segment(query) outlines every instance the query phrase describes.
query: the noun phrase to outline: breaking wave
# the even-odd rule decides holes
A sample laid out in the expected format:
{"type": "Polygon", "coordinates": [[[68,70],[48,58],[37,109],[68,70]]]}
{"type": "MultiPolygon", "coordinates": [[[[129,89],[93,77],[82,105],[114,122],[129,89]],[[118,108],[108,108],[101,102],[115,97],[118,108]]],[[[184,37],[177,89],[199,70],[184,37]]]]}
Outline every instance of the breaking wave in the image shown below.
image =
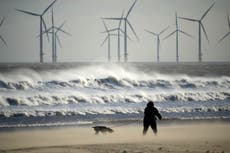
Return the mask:
{"type": "Polygon", "coordinates": [[[93,104],[116,103],[136,103],[147,102],[151,100],[158,102],[168,102],[166,101],[176,102],[178,101],[183,102],[204,101],[204,102],[209,101],[209,102],[214,101],[223,101],[230,100],[230,92],[228,91],[192,91],[182,92],[173,91],[169,92],[162,92],[164,93],[159,92],[153,93],[150,92],[146,93],[137,93],[131,94],[117,93],[115,96],[114,93],[110,94],[106,94],[86,95],[81,94],[69,95],[38,95],[26,97],[18,96],[20,97],[8,97],[0,96],[0,106],[21,106],[19,105],[25,106],[54,105],[73,104],[84,103],[93,104]]]}
{"type": "Polygon", "coordinates": [[[122,78],[118,78],[115,76],[110,76],[103,78],[82,78],[71,80],[64,81],[58,80],[36,81],[37,80],[23,81],[25,80],[10,82],[12,81],[0,80],[0,89],[23,90],[38,89],[61,88],[65,88],[69,87],[74,88],[96,88],[100,89],[127,88],[146,88],[155,89],[159,88],[164,89],[183,89],[212,88],[230,88],[230,77],[211,78],[207,78],[197,77],[193,78],[186,76],[175,76],[172,78],[166,78],[169,76],[164,76],[154,76],[146,80],[140,79],[122,78]]]}

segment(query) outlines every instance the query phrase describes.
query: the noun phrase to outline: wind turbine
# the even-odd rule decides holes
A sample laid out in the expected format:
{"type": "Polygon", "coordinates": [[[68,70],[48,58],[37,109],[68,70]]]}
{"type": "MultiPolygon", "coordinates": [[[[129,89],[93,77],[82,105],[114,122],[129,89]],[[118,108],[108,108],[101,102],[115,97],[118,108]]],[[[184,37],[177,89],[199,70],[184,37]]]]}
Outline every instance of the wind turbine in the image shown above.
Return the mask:
{"type": "Polygon", "coordinates": [[[67,32],[62,29],[65,23],[66,23],[65,21],[58,27],[54,26],[56,25],[50,27],[48,30],[43,32],[43,34],[46,33],[48,33],[52,35],[53,36],[52,47],[52,55],[53,63],[56,63],[57,61],[57,41],[59,45],[61,48],[61,42],[59,38],[58,33],[61,32],[66,34],[70,36],[71,36],[71,34],[67,32]]]}
{"type": "Polygon", "coordinates": [[[54,20],[53,9],[52,7],[51,14],[52,12],[51,16],[52,26],[46,31],[51,34],[52,34],[52,59],[53,63],[56,63],[57,61],[57,46],[56,42],[58,41],[60,48],[61,46],[60,40],[58,35],[57,35],[59,31],[60,31],[70,36],[72,35],[62,29],[63,25],[64,27],[65,22],[62,23],[61,26],[57,27],[54,25],[54,20]]]}
{"type": "Polygon", "coordinates": [[[107,34],[106,38],[104,40],[101,45],[102,47],[107,40],[108,42],[108,62],[112,61],[111,60],[111,56],[110,45],[110,39],[112,35],[116,35],[115,34],[111,34],[110,31],[106,25],[104,21],[105,20],[102,20],[103,22],[104,27],[106,31],[105,31],[107,34]]]}
{"type": "Polygon", "coordinates": [[[128,17],[137,1],[138,0],[135,0],[135,1],[130,8],[127,13],[125,17],[119,18],[104,18],[102,19],[113,20],[124,20],[124,59],[126,63],[128,61],[128,57],[126,56],[128,56],[127,47],[127,23],[128,25],[137,39],[139,40],[139,39],[135,31],[134,30],[134,29],[128,19],[128,17]]]}
{"type": "MultiPolygon", "coordinates": [[[[6,47],[7,47],[7,43],[6,42],[0,34],[0,38],[2,42],[3,42],[6,47]]],[[[0,28],[2,26],[5,19],[6,18],[3,18],[0,23],[0,28]]]]}
{"type": "Polygon", "coordinates": [[[60,48],[61,46],[61,42],[59,38],[58,33],[61,32],[66,34],[70,36],[72,35],[70,34],[65,31],[61,29],[64,25],[64,22],[61,26],[57,27],[56,28],[55,26],[56,30],[54,34],[55,40],[54,38],[55,42],[54,40],[55,52],[55,56],[54,54],[55,58],[55,62],[57,62],[57,56],[58,58],[57,54],[58,56],[57,52],[57,48],[56,41],[58,41],[60,48]]]}
{"type": "Polygon", "coordinates": [[[160,35],[164,33],[169,27],[168,25],[168,27],[164,29],[159,33],[158,34],[150,31],[148,30],[144,30],[147,32],[157,37],[157,62],[160,62],[159,52],[160,44],[160,35]]]}
{"type": "MultiPolygon", "coordinates": [[[[118,28],[114,28],[107,31],[101,32],[104,33],[105,33],[117,31],[117,35],[116,33],[118,39],[117,43],[118,41],[118,48],[117,46],[118,52],[118,56],[117,54],[118,58],[118,62],[120,62],[121,55],[120,52],[120,36],[122,36],[121,33],[125,34],[124,33],[124,32],[121,28],[121,24],[122,20],[119,20],[118,28]]],[[[121,18],[123,18],[124,12],[123,10],[121,18]]],[[[127,38],[130,40],[131,40],[129,36],[127,34],[127,38]]],[[[114,34],[113,35],[114,37],[114,34]]]]}
{"type": "Polygon", "coordinates": [[[173,35],[174,34],[176,34],[176,62],[179,62],[179,56],[178,45],[179,47],[178,42],[178,38],[179,32],[190,37],[193,37],[191,35],[179,29],[178,22],[177,11],[175,14],[176,19],[175,17],[175,19],[176,23],[175,21],[176,25],[176,30],[174,31],[164,38],[165,39],[166,39],[173,35]]]}
{"type": "MultiPolygon", "coordinates": [[[[120,56],[121,58],[120,51],[120,32],[124,33],[124,32],[121,28],[121,24],[122,20],[119,20],[118,28],[111,29],[104,32],[103,33],[107,32],[106,33],[110,32],[117,31],[118,45],[117,50],[118,48],[118,56],[117,54],[118,58],[118,62],[120,62],[120,56]]],[[[123,18],[124,12],[123,10],[121,17],[122,18],[123,18]]]]}
{"type": "Polygon", "coordinates": [[[228,22],[229,32],[224,35],[219,41],[220,42],[225,39],[229,34],[230,36],[230,20],[229,15],[228,13],[227,18],[228,22]]]}
{"type": "MultiPolygon", "coordinates": [[[[44,19],[43,20],[43,15],[45,15],[45,14],[49,9],[57,0],[55,0],[40,14],[31,12],[18,9],[16,9],[17,11],[27,14],[41,18],[40,19],[40,63],[43,63],[44,59],[43,58],[44,55],[43,50],[43,34],[42,36],[43,30],[43,25],[45,29],[46,32],[47,30],[46,25],[44,19]]],[[[48,39],[48,35],[47,33],[47,37],[48,39]]]]}
{"type": "Polygon", "coordinates": [[[202,16],[200,19],[201,20],[189,18],[179,17],[181,19],[189,21],[196,22],[198,23],[198,33],[199,37],[198,42],[198,54],[199,62],[202,62],[202,58],[201,43],[201,31],[203,31],[206,37],[206,38],[208,41],[209,43],[209,41],[206,31],[202,22],[205,17],[209,11],[210,11],[213,6],[214,6],[215,2],[207,9],[207,10],[202,16]]]}

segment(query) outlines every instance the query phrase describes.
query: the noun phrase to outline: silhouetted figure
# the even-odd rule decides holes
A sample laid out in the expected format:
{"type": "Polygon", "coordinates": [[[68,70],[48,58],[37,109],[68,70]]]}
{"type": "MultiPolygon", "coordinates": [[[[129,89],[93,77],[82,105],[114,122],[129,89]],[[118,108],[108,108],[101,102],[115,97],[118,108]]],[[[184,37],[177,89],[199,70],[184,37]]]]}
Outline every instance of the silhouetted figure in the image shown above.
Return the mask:
{"type": "Polygon", "coordinates": [[[143,124],[144,128],[143,131],[143,135],[145,135],[150,125],[155,135],[157,132],[157,126],[156,122],[157,118],[161,120],[162,118],[162,117],[158,110],[156,110],[158,109],[154,107],[154,103],[151,101],[149,101],[146,108],[145,107],[144,116],[143,124]]]}

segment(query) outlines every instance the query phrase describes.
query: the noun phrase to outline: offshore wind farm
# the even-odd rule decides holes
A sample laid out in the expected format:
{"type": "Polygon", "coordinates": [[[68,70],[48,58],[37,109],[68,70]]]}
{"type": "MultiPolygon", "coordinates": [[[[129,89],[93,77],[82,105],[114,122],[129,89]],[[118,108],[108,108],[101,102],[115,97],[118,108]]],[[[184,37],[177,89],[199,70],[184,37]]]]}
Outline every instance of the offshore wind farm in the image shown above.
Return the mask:
{"type": "Polygon", "coordinates": [[[99,153],[135,153],[140,152],[153,153],[179,152],[208,153],[229,153],[230,133],[230,49],[229,36],[230,20],[229,16],[230,8],[230,0],[211,1],[207,0],[103,0],[50,0],[46,1],[40,0],[0,1],[0,152],[15,153],[27,152],[32,153],[56,152],[99,153]],[[162,120],[157,120],[158,134],[154,135],[150,128],[146,135],[142,135],[144,116],[146,116],[146,107],[150,101],[154,101],[154,105],[162,116],[162,120]],[[92,127],[111,128],[114,133],[94,133],[92,127]]]}
{"type": "MultiPolygon", "coordinates": [[[[87,40],[86,38],[91,38],[86,31],[78,36],[73,34],[73,36],[66,41],[67,44],[71,42],[71,45],[65,45],[63,56],[60,56],[60,62],[68,62],[64,59],[68,58],[72,59],[71,62],[75,61],[72,56],[68,56],[68,51],[74,54],[78,53],[73,49],[78,47],[87,48],[91,46],[96,47],[96,51],[91,52],[92,57],[80,52],[75,58],[79,58],[83,55],[87,55],[83,58],[90,59],[86,61],[100,61],[98,62],[108,61],[108,55],[99,45],[102,38],[98,33],[103,30],[103,26],[98,24],[103,17],[108,27],[112,27],[109,30],[110,34],[117,37],[117,52],[116,54],[114,45],[116,40],[112,40],[111,56],[113,57],[113,62],[126,62],[130,61],[134,62],[136,61],[157,62],[157,54],[154,55],[149,48],[154,45],[156,47],[158,46],[150,43],[150,40],[143,32],[146,26],[152,29],[156,31],[163,28],[158,28],[155,30],[151,27],[157,27],[156,25],[163,25],[164,21],[168,25],[172,24],[163,19],[159,20],[154,19],[154,17],[150,18],[145,12],[161,15],[160,11],[149,10],[140,13],[139,9],[145,5],[152,4],[149,2],[130,1],[126,5],[122,5],[122,7],[114,7],[112,11],[106,11],[112,8],[106,7],[103,15],[101,15],[94,13],[94,20],[97,26],[95,26],[102,30],[95,30],[94,33],[98,35],[92,35],[91,37],[96,37],[100,38],[95,41],[88,40],[93,45],[84,46],[82,42],[77,46],[74,40],[77,39],[78,41],[87,40]],[[132,40],[129,44],[128,48],[128,40],[132,40]],[[68,49],[67,48],[73,45],[75,46],[68,49]],[[120,16],[116,16],[119,14],[123,14],[120,16]],[[139,47],[141,51],[137,51],[139,47]],[[129,56],[131,60],[127,60],[129,56]],[[140,18],[142,22],[139,22],[140,18]],[[135,28],[137,23],[137,29],[135,28]],[[137,35],[139,32],[139,38],[137,35]],[[151,24],[147,23],[154,22],[151,24]]],[[[213,55],[220,56],[226,60],[223,61],[228,61],[229,49],[227,41],[217,44],[217,42],[228,38],[228,33],[224,32],[225,24],[226,19],[223,19],[227,11],[220,12],[223,14],[221,23],[223,31],[218,28],[214,30],[214,23],[204,24],[208,21],[220,20],[215,15],[221,11],[217,10],[220,8],[221,2],[217,3],[214,3],[206,10],[208,3],[201,8],[201,6],[197,13],[201,16],[200,20],[184,17],[184,14],[190,15],[189,11],[185,11],[184,9],[175,8],[173,12],[179,12],[180,16],[175,15],[176,20],[175,22],[176,30],[172,30],[172,33],[165,34],[164,38],[176,36],[176,51],[174,52],[172,48],[173,38],[164,40],[165,51],[162,51],[162,58],[161,62],[165,61],[166,62],[187,62],[206,61],[222,61],[213,55]],[[195,35],[197,31],[189,32],[194,29],[195,24],[190,24],[193,22],[184,23],[187,21],[192,21],[198,23],[198,35],[195,35]],[[179,33],[186,35],[190,37],[193,36],[193,41],[183,37],[179,38],[179,33]],[[198,60],[195,54],[197,54],[195,41],[198,41],[198,60]],[[216,55],[215,50],[221,49],[223,53],[216,55]],[[202,31],[207,40],[206,42],[202,40],[202,31]],[[207,38],[209,32],[211,36],[210,38],[211,44],[206,44],[210,41],[207,38]],[[181,48],[181,56],[181,60],[179,60],[179,48],[181,48]],[[215,34],[211,32],[215,30],[215,34]],[[215,10],[216,7],[220,7],[219,8],[215,10]],[[202,9],[204,12],[202,15],[202,9]]],[[[30,60],[27,62],[51,62],[55,63],[54,56],[54,34],[52,34],[52,51],[50,51],[48,33],[46,33],[47,39],[44,39],[41,33],[48,30],[46,24],[50,24],[52,26],[53,21],[51,16],[51,7],[58,11],[56,14],[60,16],[60,10],[56,9],[62,5],[66,5],[61,1],[51,1],[49,5],[44,4],[43,8],[37,8],[38,12],[41,10],[41,14],[33,11],[29,7],[21,9],[20,6],[12,9],[12,13],[18,17],[24,17],[19,12],[33,16],[39,17],[39,46],[37,49],[33,46],[34,49],[29,54],[37,50],[39,51],[39,60],[30,60]],[[63,3],[60,5],[54,3],[63,3]],[[14,11],[16,8],[17,12],[14,11]]],[[[14,58],[12,51],[16,46],[11,42],[11,36],[7,43],[11,44],[9,49],[3,48],[5,50],[9,50],[2,53],[7,56],[12,54],[11,58],[14,58]]],[[[84,22],[76,22],[84,19],[84,21],[91,22],[89,19],[85,20],[87,16],[82,16],[76,20],[71,19],[71,22],[84,24],[84,22]]],[[[82,28],[71,24],[67,27],[74,31],[78,31],[82,28]]],[[[27,47],[33,47],[30,45],[21,45],[21,52],[28,52],[27,47]]],[[[68,17],[74,18],[74,15],[67,14],[62,20],[68,17]]],[[[31,24],[27,24],[22,26],[31,29],[31,24]]],[[[1,37],[1,41],[6,45],[6,41],[1,37]]],[[[3,62],[7,59],[1,56],[3,62]]],[[[22,19],[17,22],[23,24],[22,19]]],[[[86,52],[90,52],[90,48],[84,51],[86,52]]],[[[33,43],[37,40],[32,37],[33,43]]],[[[9,32],[10,28],[4,28],[9,32]]],[[[25,53],[20,54],[17,52],[20,57],[25,53]]],[[[37,58],[34,53],[33,59],[37,58]]],[[[83,60],[77,59],[76,61],[85,61],[83,60]]],[[[169,19],[173,20],[172,15],[169,19]]],[[[21,58],[15,58],[19,61],[21,58]]],[[[31,19],[28,15],[26,18],[31,19]]],[[[169,12],[167,16],[171,16],[169,12]]],[[[4,23],[6,27],[8,23],[4,23]]],[[[86,23],[87,26],[92,25],[86,23]]],[[[90,28],[91,34],[92,32],[92,28],[90,28]]],[[[61,22],[61,17],[58,21],[61,22]]]]}

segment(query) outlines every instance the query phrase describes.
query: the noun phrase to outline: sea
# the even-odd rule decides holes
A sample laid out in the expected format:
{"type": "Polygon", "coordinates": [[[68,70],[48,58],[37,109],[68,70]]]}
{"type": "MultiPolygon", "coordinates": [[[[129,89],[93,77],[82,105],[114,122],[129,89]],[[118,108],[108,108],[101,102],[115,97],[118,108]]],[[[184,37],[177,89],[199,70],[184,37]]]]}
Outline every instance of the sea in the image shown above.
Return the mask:
{"type": "Polygon", "coordinates": [[[0,64],[0,129],[31,127],[42,127],[65,126],[71,125],[76,126],[89,125],[101,125],[121,123],[127,124],[135,122],[141,123],[144,113],[144,109],[148,101],[154,101],[156,107],[162,115],[164,120],[184,120],[188,121],[195,120],[225,120],[229,121],[230,117],[230,63],[176,63],[98,63],[67,63],[49,64],[27,63],[9,64],[11,63],[0,64]]]}

